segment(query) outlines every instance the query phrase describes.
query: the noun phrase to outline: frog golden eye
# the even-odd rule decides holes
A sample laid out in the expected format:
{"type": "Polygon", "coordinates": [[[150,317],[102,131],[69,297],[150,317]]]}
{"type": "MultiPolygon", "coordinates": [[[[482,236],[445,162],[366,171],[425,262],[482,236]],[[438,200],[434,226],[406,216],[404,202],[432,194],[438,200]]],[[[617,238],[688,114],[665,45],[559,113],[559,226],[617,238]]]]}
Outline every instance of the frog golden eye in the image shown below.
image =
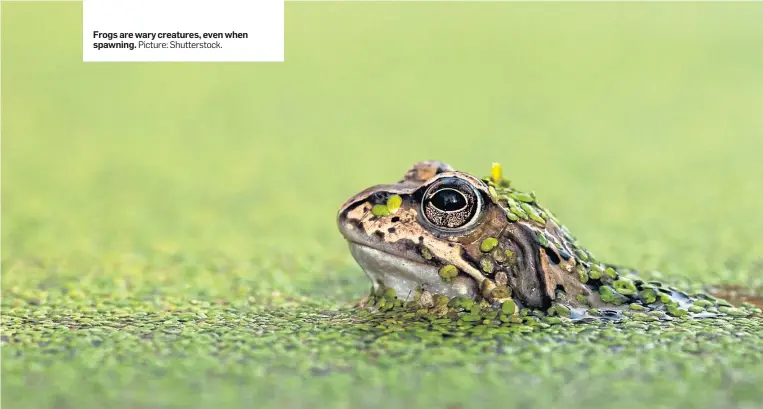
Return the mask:
{"type": "Polygon", "coordinates": [[[422,198],[421,207],[421,212],[427,222],[437,229],[447,231],[458,231],[469,228],[473,222],[477,220],[482,208],[482,197],[471,184],[461,179],[455,178],[445,178],[437,181],[427,188],[422,198]]]}

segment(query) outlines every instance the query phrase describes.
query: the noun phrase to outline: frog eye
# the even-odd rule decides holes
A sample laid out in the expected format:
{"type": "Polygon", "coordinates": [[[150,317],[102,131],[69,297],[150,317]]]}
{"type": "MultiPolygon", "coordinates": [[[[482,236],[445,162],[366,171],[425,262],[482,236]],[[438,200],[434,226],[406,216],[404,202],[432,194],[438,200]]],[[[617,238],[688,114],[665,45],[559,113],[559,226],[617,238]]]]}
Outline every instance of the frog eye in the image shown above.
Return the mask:
{"type": "Polygon", "coordinates": [[[437,181],[428,187],[423,196],[421,204],[422,208],[422,214],[428,223],[441,230],[449,231],[466,229],[477,220],[482,208],[482,197],[471,184],[461,179],[455,178],[444,178],[437,181]]]}

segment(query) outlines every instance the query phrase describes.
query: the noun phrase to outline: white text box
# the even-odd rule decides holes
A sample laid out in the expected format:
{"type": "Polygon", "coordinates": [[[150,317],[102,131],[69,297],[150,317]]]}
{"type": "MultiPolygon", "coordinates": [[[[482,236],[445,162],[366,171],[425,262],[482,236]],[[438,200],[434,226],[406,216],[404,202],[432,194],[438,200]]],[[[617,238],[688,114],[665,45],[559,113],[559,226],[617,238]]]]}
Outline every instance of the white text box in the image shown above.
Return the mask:
{"type": "Polygon", "coordinates": [[[83,0],[83,61],[168,62],[235,61],[258,62],[284,62],[284,0],[83,0]]]}

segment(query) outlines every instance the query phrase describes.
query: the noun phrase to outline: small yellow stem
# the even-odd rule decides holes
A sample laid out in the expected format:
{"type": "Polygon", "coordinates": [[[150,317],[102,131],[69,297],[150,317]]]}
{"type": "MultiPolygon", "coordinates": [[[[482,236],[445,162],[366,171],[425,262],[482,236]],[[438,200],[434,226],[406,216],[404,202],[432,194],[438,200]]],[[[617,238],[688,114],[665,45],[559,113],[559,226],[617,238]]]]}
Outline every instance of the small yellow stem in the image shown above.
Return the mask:
{"type": "Polygon", "coordinates": [[[502,179],[502,169],[500,163],[492,163],[491,177],[494,183],[499,183],[502,179]]]}

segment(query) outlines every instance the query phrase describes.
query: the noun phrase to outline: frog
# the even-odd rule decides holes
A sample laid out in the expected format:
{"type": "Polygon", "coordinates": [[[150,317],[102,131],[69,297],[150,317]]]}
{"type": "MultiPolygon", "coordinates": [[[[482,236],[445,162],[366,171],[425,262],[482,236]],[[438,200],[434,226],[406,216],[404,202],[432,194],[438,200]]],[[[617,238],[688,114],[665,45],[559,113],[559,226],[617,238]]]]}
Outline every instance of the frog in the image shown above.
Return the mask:
{"type": "Polygon", "coordinates": [[[551,211],[538,202],[535,192],[516,189],[510,180],[504,177],[501,165],[493,162],[489,176],[477,177],[435,159],[416,162],[397,182],[371,186],[352,196],[341,205],[336,217],[338,228],[348,245],[352,256],[371,282],[371,294],[394,294],[393,298],[407,302],[414,300],[431,306],[433,299],[466,300],[516,314],[523,310],[582,319],[591,316],[620,318],[627,312],[653,313],[671,317],[695,316],[707,317],[723,313],[742,313],[726,301],[704,293],[689,293],[656,281],[646,281],[636,270],[601,261],[575,238],[551,211]]]}

